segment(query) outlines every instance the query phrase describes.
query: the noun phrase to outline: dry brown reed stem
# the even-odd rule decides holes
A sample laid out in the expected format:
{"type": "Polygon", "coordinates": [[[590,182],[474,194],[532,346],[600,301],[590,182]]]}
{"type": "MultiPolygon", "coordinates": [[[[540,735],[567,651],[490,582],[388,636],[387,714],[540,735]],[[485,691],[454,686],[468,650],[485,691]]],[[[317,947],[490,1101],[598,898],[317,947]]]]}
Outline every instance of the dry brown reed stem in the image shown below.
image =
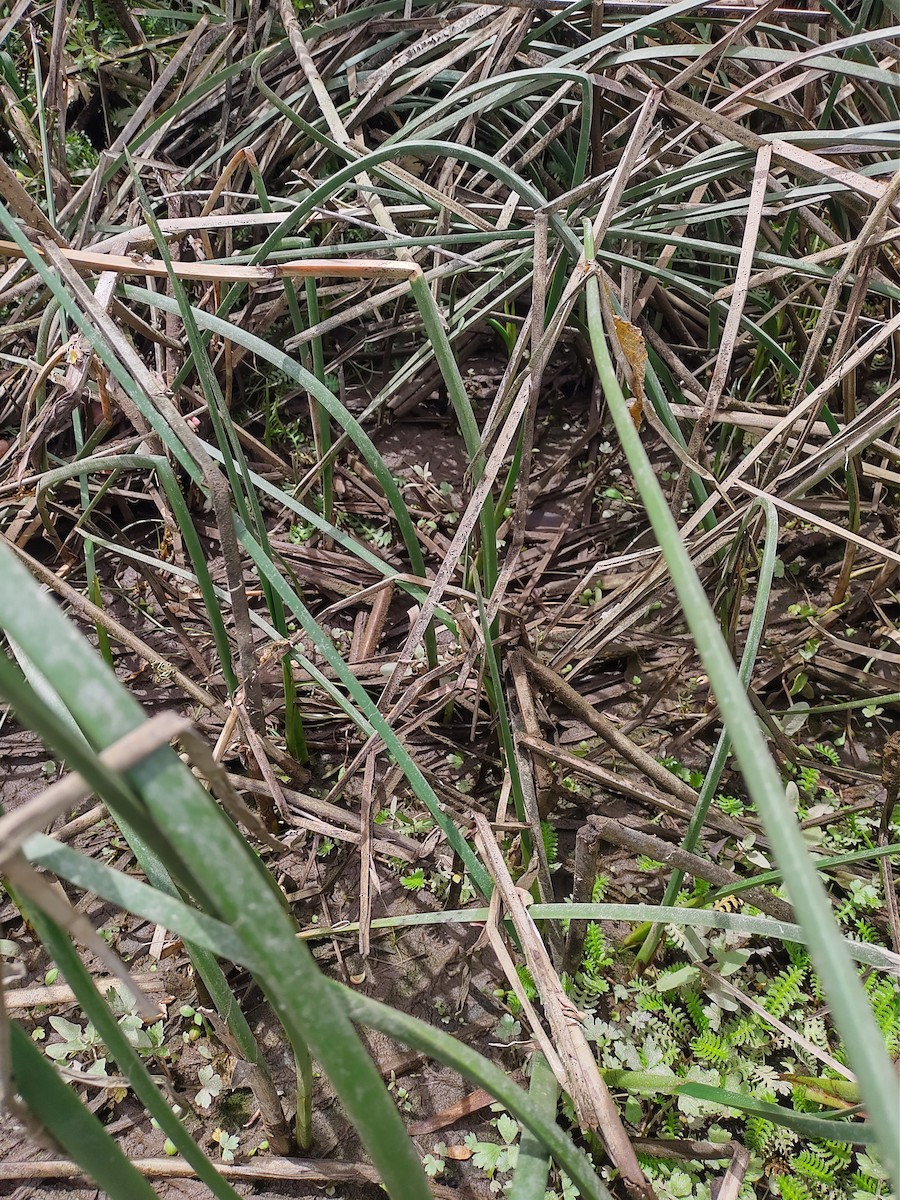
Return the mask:
{"type": "MultiPolygon", "coordinates": [[[[117,275],[166,278],[171,274],[180,279],[211,283],[240,283],[269,284],[282,278],[398,279],[408,279],[420,273],[416,263],[391,262],[378,259],[306,259],[259,266],[211,263],[177,260],[168,265],[164,261],[139,252],[124,255],[61,248],[60,254],[80,272],[111,272],[117,275]]],[[[0,241],[0,257],[25,257],[15,242],[0,241]]]]}
{"type": "MultiPolygon", "coordinates": [[[[31,834],[40,832],[64,812],[74,809],[93,794],[93,789],[76,771],[71,773],[0,818],[0,870],[10,857],[19,852],[23,843],[31,834]]],[[[173,713],[162,713],[147,720],[144,724],[100,753],[98,757],[104,766],[115,772],[124,772],[161,747],[168,744],[192,725],[188,719],[173,713]]]]}
{"type": "Polygon", "coordinates": [[[564,1080],[560,1082],[572,1099],[579,1125],[599,1132],[629,1194],[637,1200],[654,1200],[654,1190],[644,1175],[581,1025],[580,1016],[566,995],[537,927],[528,914],[524,901],[527,894],[516,889],[488,822],[480,815],[476,815],[477,840],[485,863],[493,879],[506,916],[511,920],[553,1036],[553,1044],[563,1068],[564,1080]]]}
{"type": "MultiPolygon", "coordinates": [[[[719,888],[733,887],[742,883],[741,877],[728,870],[697,855],[689,853],[663,839],[630,827],[617,820],[589,815],[588,822],[602,839],[630,850],[636,855],[645,855],[697,878],[706,880],[719,888]]],[[[791,906],[762,888],[753,888],[744,893],[749,902],[775,919],[792,924],[795,920],[791,906]]]]}

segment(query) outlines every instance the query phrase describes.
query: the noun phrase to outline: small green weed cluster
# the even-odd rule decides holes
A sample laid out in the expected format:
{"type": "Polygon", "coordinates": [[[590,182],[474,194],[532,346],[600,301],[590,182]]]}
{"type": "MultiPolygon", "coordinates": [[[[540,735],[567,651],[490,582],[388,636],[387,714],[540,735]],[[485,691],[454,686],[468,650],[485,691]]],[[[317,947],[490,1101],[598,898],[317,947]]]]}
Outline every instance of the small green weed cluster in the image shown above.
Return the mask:
{"type": "MultiPolygon", "coordinates": [[[[757,1011],[744,1008],[692,964],[678,961],[627,985],[615,984],[611,991],[612,1006],[605,1020],[595,1013],[588,1020],[587,1035],[596,1044],[599,1062],[632,1093],[625,1114],[644,1136],[730,1140],[737,1136],[752,1153],[741,1196],[751,1197],[765,1183],[785,1200],[829,1200],[838,1195],[875,1194],[883,1184],[883,1172],[871,1157],[843,1143],[811,1140],[771,1121],[686,1095],[666,1096],[676,1082],[696,1082],[772,1103],[790,1104],[797,1111],[821,1113],[823,1099],[840,1094],[845,1079],[792,1036],[782,1032],[757,1011]]],[[[769,1016],[797,1031],[805,1041],[842,1064],[842,1048],[832,1043],[821,1007],[822,991],[803,946],[788,946],[790,962],[773,975],[750,964],[751,952],[729,945],[727,937],[710,938],[709,950],[721,972],[769,1016]]],[[[709,1197],[710,1162],[653,1160],[643,1163],[660,1197],[709,1197]]],[[[888,1050],[896,1056],[900,1042],[900,988],[892,978],[872,973],[864,983],[888,1050]]],[[[581,980],[597,960],[598,947],[587,939],[581,980]]],[[[590,1007],[588,988],[578,992],[580,1005],[590,1007]]],[[[669,941],[670,949],[677,948],[680,937],[669,941]]]]}

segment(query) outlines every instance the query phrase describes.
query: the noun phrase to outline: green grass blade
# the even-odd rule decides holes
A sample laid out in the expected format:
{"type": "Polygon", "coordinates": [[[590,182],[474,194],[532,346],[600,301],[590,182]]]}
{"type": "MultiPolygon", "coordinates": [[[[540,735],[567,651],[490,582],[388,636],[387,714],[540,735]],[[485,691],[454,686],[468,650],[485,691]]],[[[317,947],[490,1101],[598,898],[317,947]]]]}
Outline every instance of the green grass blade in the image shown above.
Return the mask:
{"type": "Polygon", "coordinates": [[[215,1168],[173,1111],[154,1083],[144,1062],[126,1037],[105,1000],[97,990],[90,975],[64,932],[42,913],[29,907],[29,916],[42,942],[70,985],[83,1012],[97,1031],[104,1044],[141,1103],[200,1179],[219,1200],[238,1200],[237,1193],[215,1168]]]}
{"type": "MultiPolygon", "coordinates": [[[[669,570],[687,622],[714,691],[746,785],[767,830],[793,906],[807,938],[813,961],[825,989],[839,1031],[879,1138],[880,1151],[894,1182],[900,1186],[900,1144],[896,1136],[900,1123],[900,1084],[832,913],[830,902],[808,853],[794,815],[786,801],[783,786],[703,588],[633,422],[615,372],[604,331],[599,280],[595,276],[587,280],[588,320],[594,359],[623,450],[669,570]]],[[[586,245],[587,260],[593,259],[593,245],[586,245]]]]}
{"type": "MultiPolygon", "coordinates": [[[[544,1142],[530,1130],[526,1129],[521,1136],[517,1161],[511,1185],[508,1194],[508,1200],[545,1200],[550,1164],[544,1142]]],[[[548,1122],[554,1122],[559,1094],[559,1086],[543,1053],[535,1052],[533,1059],[529,1095],[542,1110],[548,1122]]]]}
{"type": "Polygon", "coordinates": [[[77,1165],[113,1200],[157,1200],[157,1193],[134,1167],[99,1121],[82,1103],[73,1089],[63,1082],[52,1065],[15,1021],[10,1026],[10,1048],[12,1072],[16,1090],[32,1114],[77,1165]]]}
{"type": "MultiPolygon", "coordinates": [[[[738,672],[743,687],[749,686],[766,623],[777,555],[778,535],[778,519],[775,507],[768,499],[753,502],[736,540],[740,539],[750,516],[759,503],[765,514],[766,528],[757,591],[747,637],[738,672]]],[[[730,740],[726,729],[721,732],[696,803],[696,807],[681,843],[682,849],[693,852],[697,845],[731,748],[730,740]]],[[[661,903],[667,905],[675,904],[685,873],[676,867],[669,878],[661,903]]],[[[652,958],[663,932],[658,926],[648,937],[635,959],[645,966],[652,958]]]]}
{"type": "Polygon", "coordinates": [[[27,859],[73,884],[149,921],[176,931],[184,941],[203,948],[232,963],[254,969],[258,964],[244,942],[236,936],[228,925],[185,903],[177,897],[161,891],[128,874],[113,869],[46,835],[34,834],[24,842],[23,851],[27,859]]]}
{"type": "Polygon", "coordinates": [[[335,672],[369,727],[377,733],[419,797],[427,806],[432,816],[461,860],[472,881],[486,898],[491,892],[490,878],[469,844],[458,829],[446,815],[436,795],[419,768],[367,693],[309,611],[246,530],[240,530],[239,538],[260,571],[281,596],[286,606],[303,627],[315,646],[335,672]]]}
{"type": "MultiPolygon", "coordinates": [[[[296,930],[274,881],[207,792],[168,747],[145,758],[125,775],[167,837],[176,843],[201,891],[209,898],[209,913],[228,923],[240,938],[253,947],[259,962],[259,980],[294,1046],[308,1044],[326,1072],[394,1200],[428,1200],[429,1190],[421,1164],[382,1079],[342,1009],[331,1003],[328,985],[306,947],[296,940],[296,930]]],[[[0,626],[8,630],[42,671],[51,676],[58,693],[95,749],[102,749],[141,724],[144,713],[82,637],[7,550],[0,555],[0,626]]]]}

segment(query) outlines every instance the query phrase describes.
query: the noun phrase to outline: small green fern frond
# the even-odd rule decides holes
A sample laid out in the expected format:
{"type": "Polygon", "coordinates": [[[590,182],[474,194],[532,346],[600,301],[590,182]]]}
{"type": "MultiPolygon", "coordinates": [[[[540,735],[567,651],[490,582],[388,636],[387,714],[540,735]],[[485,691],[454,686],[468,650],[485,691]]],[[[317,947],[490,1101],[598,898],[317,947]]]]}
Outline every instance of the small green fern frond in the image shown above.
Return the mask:
{"type": "Polygon", "coordinates": [[[787,1156],[801,1139],[799,1134],[795,1131],[784,1126],[775,1126],[773,1133],[773,1138],[771,1150],[774,1153],[787,1156]]]}
{"type": "Polygon", "coordinates": [[[691,1049],[695,1057],[702,1061],[724,1065],[728,1060],[730,1053],[730,1046],[722,1035],[707,1030],[694,1039],[691,1044],[691,1049]]]}
{"type": "Polygon", "coordinates": [[[636,998],[636,1005],[639,1011],[654,1012],[659,1012],[665,1007],[665,1003],[660,995],[655,991],[646,990],[648,991],[641,991],[636,998]]]}
{"type": "Polygon", "coordinates": [[[878,976],[873,973],[864,984],[877,1022],[890,1052],[894,1052],[900,1041],[900,992],[892,979],[885,976],[878,976]]]}
{"type": "Polygon", "coordinates": [[[792,1168],[805,1179],[822,1184],[832,1184],[834,1180],[834,1172],[815,1149],[810,1147],[803,1150],[792,1158],[791,1163],[792,1168]]]}
{"type": "Polygon", "coordinates": [[[840,762],[839,754],[836,748],[832,744],[817,742],[814,748],[816,753],[825,759],[834,766],[839,766],[840,762]]]}
{"type": "Polygon", "coordinates": [[[819,1002],[824,1002],[825,996],[824,989],[820,979],[816,973],[811,971],[809,977],[808,986],[812,997],[819,1002]]]}
{"type": "Polygon", "coordinates": [[[819,1016],[813,1016],[805,1020],[801,1032],[805,1038],[819,1048],[824,1049],[828,1048],[828,1034],[826,1025],[824,1019],[819,1016]]]}
{"type": "Polygon", "coordinates": [[[836,1173],[849,1167],[853,1154],[853,1147],[847,1143],[825,1139],[812,1143],[812,1147],[821,1157],[826,1164],[836,1173]]]}
{"type": "Polygon", "coordinates": [[[721,1031],[732,1047],[751,1047],[761,1045],[769,1041],[769,1027],[753,1012],[739,1015],[725,1025],[721,1031]]]}
{"type": "Polygon", "coordinates": [[[593,1009],[597,997],[606,994],[609,990],[609,982],[600,975],[588,974],[584,972],[579,972],[572,995],[573,1001],[578,1008],[593,1009]]]}
{"type": "Polygon", "coordinates": [[[861,1171],[856,1171],[850,1178],[850,1182],[856,1190],[874,1195],[878,1194],[879,1186],[879,1181],[861,1171]]]}
{"type": "Polygon", "coordinates": [[[808,967],[810,963],[808,951],[805,945],[799,943],[789,942],[785,942],[784,947],[787,952],[792,964],[798,966],[808,967]]]}
{"type": "Polygon", "coordinates": [[[876,927],[863,918],[857,918],[854,923],[857,939],[863,943],[872,944],[876,943],[879,939],[879,935],[876,927]]]}
{"type": "Polygon", "coordinates": [[[667,1003],[663,1003],[661,1012],[668,1020],[670,1028],[670,1036],[677,1040],[683,1045],[687,1045],[694,1035],[694,1031],[686,1014],[682,1011],[667,1003]]]}
{"type": "Polygon", "coordinates": [[[536,986],[530,973],[527,967],[520,964],[516,969],[526,995],[529,1000],[533,1002],[538,999],[538,994],[536,986]]]}
{"type": "Polygon", "coordinates": [[[548,864],[553,865],[557,863],[558,859],[558,836],[556,831],[548,821],[541,821],[540,825],[543,844],[548,864]]]}
{"type": "Polygon", "coordinates": [[[777,1186],[782,1200],[813,1200],[812,1195],[805,1181],[794,1176],[786,1174],[782,1174],[777,1177],[777,1186]]]}
{"type": "Polygon", "coordinates": [[[821,776],[819,769],[813,766],[808,766],[799,768],[796,779],[797,786],[801,793],[805,793],[808,797],[814,794],[818,788],[821,776]]]}
{"type": "Polygon", "coordinates": [[[772,1122],[758,1116],[750,1116],[747,1120],[745,1130],[745,1142],[749,1149],[760,1155],[765,1154],[773,1138],[774,1126],[772,1122]]]}
{"type": "Polygon", "coordinates": [[[709,1021],[703,1010],[703,1003],[699,993],[689,991],[684,994],[683,999],[686,1008],[693,1022],[695,1027],[699,1033],[706,1033],[709,1029],[709,1021]]]}
{"type": "Polygon", "coordinates": [[[791,965],[779,973],[770,983],[763,998],[763,1005],[769,1013],[776,1017],[781,1018],[791,1010],[800,998],[802,985],[806,972],[806,968],[798,965],[791,965]]]}
{"type": "Polygon", "coordinates": [[[595,879],[594,884],[592,889],[591,902],[595,904],[604,902],[606,890],[609,884],[609,876],[602,874],[598,874],[595,879]]]}
{"type": "Polygon", "coordinates": [[[584,943],[583,956],[583,968],[585,973],[594,974],[612,963],[612,957],[609,952],[606,938],[600,925],[591,921],[587,926],[584,943]]]}

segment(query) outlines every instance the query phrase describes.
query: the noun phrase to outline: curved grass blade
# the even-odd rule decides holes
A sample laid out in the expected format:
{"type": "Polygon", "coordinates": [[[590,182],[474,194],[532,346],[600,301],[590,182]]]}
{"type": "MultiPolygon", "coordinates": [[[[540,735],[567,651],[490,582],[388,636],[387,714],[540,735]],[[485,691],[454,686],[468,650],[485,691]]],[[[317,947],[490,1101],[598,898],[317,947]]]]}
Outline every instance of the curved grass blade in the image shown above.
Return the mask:
{"type": "MultiPolygon", "coordinates": [[[[801,925],[763,917],[684,907],[665,908],[647,904],[561,903],[535,903],[529,906],[529,914],[536,920],[605,920],[627,922],[662,922],[678,927],[733,931],[762,939],[809,944],[801,925]]],[[[433,913],[420,913],[394,917],[372,919],[372,929],[458,922],[481,923],[487,919],[488,908],[472,908],[433,913]]],[[[895,977],[900,977],[900,956],[880,946],[845,939],[846,951],[857,961],[874,967],[895,977]]],[[[353,922],[334,929],[312,928],[303,932],[304,939],[355,932],[357,927],[353,922]]]]}
{"type": "Polygon", "coordinates": [[[661,1075],[648,1071],[611,1069],[602,1072],[609,1087],[620,1087],[639,1094],[654,1095],[688,1096],[764,1119],[797,1132],[812,1140],[823,1139],[858,1145],[877,1145],[878,1133],[870,1122],[863,1123],[851,1122],[838,1117],[824,1116],[799,1111],[726,1089],[693,1082],[685,1082],[677,1075],[661,1075]]]}
{"type": "MultiPolygon", "coordinates": [[[[744,533],[753,511],[758,505],[762,507],[766,523],[765,535],[756,596],[738,675],[744,687],[749,686],[766,623],[778,548],[778,518],[776,509],[769,500],[762,498],[752,503],[736,537],[736,545],[744,533]]],[[[696,803],[695,809],[681,843],[682,849],[691,852],[695,850],[730,751],[730,741],[727,728],[721,732],[696,803]]],[[[636,962],[644,966],[651,961],[662,935],[662,928],[657,926],[650,934],[636,957],[636,962]]],[[[670,876],[661,903],[666,906],[675,904],[684,877],[684,872],[675,868],[670,876]]]]}
{"type": "Polygon", "coordinates": [[[737,1109],[750,1115],[757,1116],[800,1133],[811,1139],[821,1138],[858,1145],[879,1145],[879,1133],[871,1122],[860,1124],[834,1118],[813,1116],[778,1105],[765,1102],[753,1097],[697,1083],[686,1083],[679,1088],[678,1094],[684,1095],[737,1109]]]}
{"type": "MultiPolygon", "coordinates": [[[[90,859],[44,835],[34,835],[25,842],[26,857],[63,878],[150,921],[165,925],[196,946],[256,972],[260,966],[251,947],[240,941],[227,925],[186,905],[179,898],[162,893],[131,877],[90,859]]],[[[528,909],[535,920],[605,920],[623,922],[662,922],[679,927],[729,931],[764,940],[807,944],[801,926],[768,918],[706,909],[668,908],[646,904],[611,904],[535,903],[528,909]]],[[[371,920],[372,929],[399,929],[424,925],[482,923],[489,917],[486,906],[463,909],[409,914],[371,920]]],[[[900,957],[876,945],[847,941],[847,948],[857,961],[900,978],[900,957]]],[[[333,929],[315,927],[302,933],[304,940],[341,934],[354,935],[359,928],[354,922],[333,929]]]]}
{"type": "Polygon", "coordinates": [[[79,1167],[113,1200],[157,1200],[157,1193],[134,1167],[96,1117],[82,1103],[73,1089],[63,1082],[52,1065],[15,1021],[9,1025],[12,1072],[16,1089],[32,1114],[79,1167]]]}
{"type": "Polygon", "coordinates": [[[105,1000],[97,990],[89,973],[65,933],[40,911],[29,908],[29,918],[51,957],[62,971],[85,1015],[97,1031],[102,1041],[143,1106],[201,1180],[219,1200],[238,1200],[238,1195],[228,1182],[221,1176],[176,1115],[153,1081],[143,1060],[124,1034],[105,1000]]]}
{"type": "MultiPolygon", "coordinates": [[[[544,1142],[530,1130],[526,1129],[521,1136],[517,1161],[511,1185],[508,1192],[508,1200],[545,1200],[550,1164],[544,1142]]],[[[536,1052],[533,1057],[529,1095],[542,1110],[548,1123],[554,1121],[558,1102],[559,1086],[547,1061],[543,1054],[536,1052]]]]}
{"type": "Polygon", "coordinates": [[[134,913],[174,931],[185,941],[205,949],[229,962],[256,970],[258,963],[245,944],[227,924],[187,904],[179,898],[154,888],[132,876],[109,867],[46,835],[34,834],[25,841],[22,851],[27,859],[73,884],[116,905],[121,909],[134,913]]]}
{"type": "MultiPolygon", "coordinates": [[[[342,1009],[330,1002],[328,986],[307,949],[295,939],[296,930],[272,878],[206,791],[168,747],[149,756],[125,774],[163,833],[177,845],[201,891],[210,898],[211,913],[228,923],[240,938],[253,947],[259,961],[259,980],[294,1046],[308,1043],[333,1085],[394,1200],[429,1200],[429,1189],[421,1164],[382,1079],[342,1009]]],[[[57,692],[91,744],[100,750],[140,725],[144,713],[87,643],[7,550],[0,555],[0,625],[11,633],[44,673],[52,676],[57,692]]]]}
{"type": "MultiPolygon", "coordinates": [[[[704,591],[633,422],[615,372],[605,336],[598,279],[594,276],[587,280],[588,321],[595,364],[628,463],[669,570],[687,622],[717,698],[746,785],[767,830],[792,903],[805,934],[816,970],[821,978],[838,1028],[878,1135],[880,1151],[891,1176],[900,1185],[900,1144],[895,1136],[900,1125],[900,1083],[887,1054],[867,998],[851,962],[824,889],[808,853],[794,815],[786,801],[782,783],[704,591]]],[[[587,227],[585,252],[589,262],[593,257],[593,244],[587,227]]]]}

